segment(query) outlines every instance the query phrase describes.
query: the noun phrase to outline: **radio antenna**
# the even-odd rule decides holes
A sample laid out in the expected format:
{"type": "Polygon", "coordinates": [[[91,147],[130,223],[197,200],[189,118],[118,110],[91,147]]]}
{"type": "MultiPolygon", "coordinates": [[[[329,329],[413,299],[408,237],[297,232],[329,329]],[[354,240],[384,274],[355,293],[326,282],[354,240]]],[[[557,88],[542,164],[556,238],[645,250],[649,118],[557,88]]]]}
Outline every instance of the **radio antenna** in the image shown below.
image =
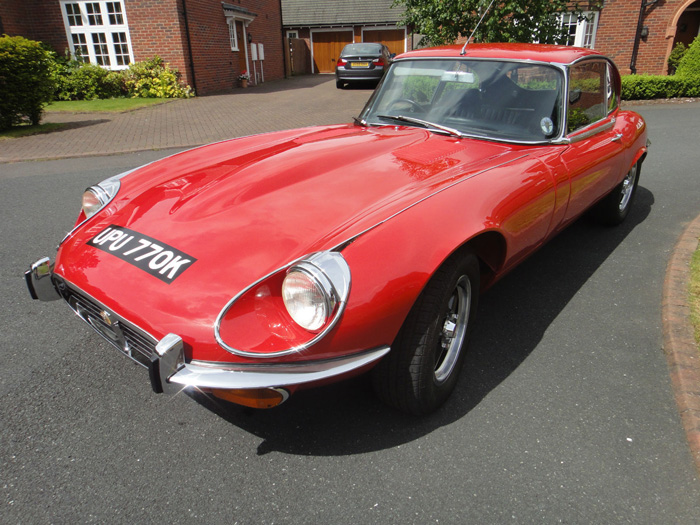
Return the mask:
{"type": "Polygon", "coordinates": [[[465,43],[460,53],[461,57],[465,55],[467,46],[471,40],[476,31],[491,7],[495,0],[491,0],[490,4],[489,5],[482,15],[480,19],[474,29],[465,43]]]}

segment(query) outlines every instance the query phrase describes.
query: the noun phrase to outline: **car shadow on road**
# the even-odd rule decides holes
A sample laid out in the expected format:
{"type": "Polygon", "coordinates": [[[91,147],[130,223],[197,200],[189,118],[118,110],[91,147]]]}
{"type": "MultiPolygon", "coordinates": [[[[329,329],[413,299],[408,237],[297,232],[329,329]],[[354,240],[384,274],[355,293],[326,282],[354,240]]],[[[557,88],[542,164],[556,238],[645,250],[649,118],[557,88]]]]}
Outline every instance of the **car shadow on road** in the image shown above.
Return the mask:
{"type": "Polygon", "coordinates": [[[482,296],[477,321],[458,386],[449,401],[433,415],[421,418],[408,416],[383,405],[374,395],[367,375],[337,384],[297,393],[286,403],[274,409],[263,411],[243,408],[199,394],[191,395],[200,403],[227,421],[263,439],[256,452],[261,455],[274,451],[300,455],[351,455],[390,448],[412,441],[465,416],[520,366],[539,344],[546,330],[581,288],[633,230],[647,218],[654,204],[653,193],[640,186],[632,209],[625,223],[615,228],[601,227],[584,218],[574,223],[482,296]]]}

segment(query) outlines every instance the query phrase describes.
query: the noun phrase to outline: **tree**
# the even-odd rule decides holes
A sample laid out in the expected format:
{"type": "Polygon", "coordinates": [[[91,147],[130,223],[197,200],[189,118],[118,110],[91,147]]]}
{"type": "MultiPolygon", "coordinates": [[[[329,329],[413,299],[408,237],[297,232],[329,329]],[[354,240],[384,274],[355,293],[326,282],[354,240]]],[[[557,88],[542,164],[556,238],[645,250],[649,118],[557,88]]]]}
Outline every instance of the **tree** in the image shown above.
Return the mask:
{"type": "MultiPolygon", "coordinates": [[[[565,43],[567,35],[567,28],[563,27],[558,15],[571,11],[569,0],[500,0],[494,2],[475,33],[472,41],[485,42],[520,42],[565,43]]],[[[440,45],[454,43],[460,36],[467,37],[472,33],[482,15],[489,5],[490,0],[395,0],[395,6],[405,6],[406,10],[402,22],[416,33],[423,35],[422,45],[440,45]]],[[[577,7],[574,12],[580,13],[577,7]]]]}

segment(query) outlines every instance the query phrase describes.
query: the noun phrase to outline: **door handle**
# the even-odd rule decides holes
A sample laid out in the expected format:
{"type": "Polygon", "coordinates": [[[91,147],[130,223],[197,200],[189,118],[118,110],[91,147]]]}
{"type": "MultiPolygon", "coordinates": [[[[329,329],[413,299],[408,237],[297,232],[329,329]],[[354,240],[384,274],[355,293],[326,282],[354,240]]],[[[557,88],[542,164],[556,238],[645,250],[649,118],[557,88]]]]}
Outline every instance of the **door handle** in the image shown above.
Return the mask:
{"type": "Polygon", "coordinates": [[[618,133],[611,139],[612,142],[616,142],[621,140],[624,134],[618,133]]]}

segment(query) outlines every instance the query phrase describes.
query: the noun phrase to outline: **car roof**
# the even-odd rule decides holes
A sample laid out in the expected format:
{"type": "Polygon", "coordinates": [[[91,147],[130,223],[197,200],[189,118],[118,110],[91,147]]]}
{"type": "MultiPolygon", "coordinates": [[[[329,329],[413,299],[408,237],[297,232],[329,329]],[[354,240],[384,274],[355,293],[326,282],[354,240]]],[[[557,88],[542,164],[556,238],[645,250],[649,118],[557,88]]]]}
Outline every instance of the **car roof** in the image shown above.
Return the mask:
{"type": "MultiPolygon", "coordinates": [[[[493,58],[519,60],[529,60],[562,64],[568,64],[589,56],[603,56],[602,54],[590,49],[559,45],[508,43],[496,43],[492,44],[469,44],[466,48],[465,57],[478,58],[493,58]]],[[[460,57],[463,46],[458,45],[427,48],[407,52],[397,56],[396,60],[408,58],[444,58],[460,57]]]]}

